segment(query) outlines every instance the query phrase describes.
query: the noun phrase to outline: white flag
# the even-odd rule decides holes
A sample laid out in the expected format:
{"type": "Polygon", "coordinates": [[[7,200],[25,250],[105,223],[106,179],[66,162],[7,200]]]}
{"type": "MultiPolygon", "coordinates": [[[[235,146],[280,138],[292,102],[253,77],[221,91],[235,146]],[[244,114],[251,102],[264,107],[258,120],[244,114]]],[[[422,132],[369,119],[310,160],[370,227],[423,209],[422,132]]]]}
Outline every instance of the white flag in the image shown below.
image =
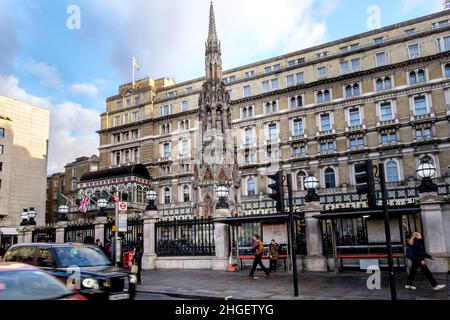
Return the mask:
{"type": "Polygon", "coordinates": [[[135,57],[133,55],[133,67],[137,70],[139,70],[140,66],[135,57]]]}

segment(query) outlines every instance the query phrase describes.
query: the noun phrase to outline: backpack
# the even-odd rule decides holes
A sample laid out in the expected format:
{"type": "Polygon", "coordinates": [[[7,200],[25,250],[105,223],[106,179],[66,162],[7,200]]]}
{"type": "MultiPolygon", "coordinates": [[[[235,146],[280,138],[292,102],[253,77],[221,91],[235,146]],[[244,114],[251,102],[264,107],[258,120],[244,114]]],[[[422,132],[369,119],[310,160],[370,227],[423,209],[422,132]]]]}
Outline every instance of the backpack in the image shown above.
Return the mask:
{"type": "Polygon", "coordinates": [[[257,254],[263,254],[264,252],[264,245],[262,241],[259,241],[257,249],[257,254]]]}
{"type": "Polygon", "coordinates": [[[414,255],[413,248],[410,246],[409,245],[406,249],[406,257],[411,260],[415,259],[414,258],[414,255]]]}

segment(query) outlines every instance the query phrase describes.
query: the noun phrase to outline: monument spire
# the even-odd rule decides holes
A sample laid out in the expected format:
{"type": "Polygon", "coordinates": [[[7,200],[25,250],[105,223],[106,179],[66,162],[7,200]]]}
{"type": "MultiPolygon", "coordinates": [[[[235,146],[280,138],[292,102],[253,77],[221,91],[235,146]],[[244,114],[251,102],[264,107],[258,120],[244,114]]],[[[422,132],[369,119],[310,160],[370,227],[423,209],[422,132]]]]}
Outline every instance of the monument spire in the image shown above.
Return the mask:
{"type": "Polygon", "coordinates": [[[209,24],[208,37],[206,42],[205,63],[205,73],[207,80],[222,80],[222,65],[221,54],[220,41],[218,40],[213,3],[211,2],[210,6],[209,19],[209,24]]]}

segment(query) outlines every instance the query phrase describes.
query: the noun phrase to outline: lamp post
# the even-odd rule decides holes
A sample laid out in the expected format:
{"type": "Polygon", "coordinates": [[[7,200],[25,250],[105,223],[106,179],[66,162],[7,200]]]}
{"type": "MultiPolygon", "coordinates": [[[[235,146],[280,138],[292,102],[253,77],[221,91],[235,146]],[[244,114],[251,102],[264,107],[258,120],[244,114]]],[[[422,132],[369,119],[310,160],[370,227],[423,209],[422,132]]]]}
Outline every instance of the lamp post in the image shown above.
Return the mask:
{"type": "Polygon", "coordinates": [[[34,209],[34,207],[30,207],[28,211],[28,220],[27,225],[36,225],[36,223],[34,219],[36,217],[36,213],[34,209]]]}
{"type": "Polygon", "coordinates": [[[22,222],[19,224],[22,226],[26,226],[28,223],[28,209],[22,209],[24,210],[20,213],[21,219],[22,217],[22,222]]]}
{"type": "Polygon", "coordinates": [[[316,190],[319,186],[319,182],[317,178],[315,177],[313,173],[309,173],[308,177],[304,179],[304,185],[307,190],[308,193],[305,197],[305,202],[310,202],[319,201],[320,199],[319,195],[316,192],[316,190]]]}
{"type": "Polygon", "coordinates": [[[106,217],[107,215],[107,214],[104,210],[107,206],[107,200],[103,198],[102,198],[97,201],[97,205],[99,206],[99,210],[96,214],[97,217],[106,217]]]}
{"type": "Polygon", "coordinates": [[[216,194],[219,199],[219,200],[216,206],[216,209],[228,209],[229,207],[229,206],[226,200],[228,196],[229,192],[229,190],[228,186],[224,185],[219,185],[216,190],[216,194]]]}
{"type": "Polygon", "coordinates": [[[434,176],[436,172],[436,168],[432,162],[430,156],[426,156],[421,159],[421,162],[416,171],[418,177],[422,179],[420,185],[418,189],[420,193],[431,192],[436,192],[438,189],[437,185],[432,182],[432,177],[434,176]]]}
{"type": "Polygon", "coordinates": [[[60,205],[58,208],[59,215],[58,217],[58,221],[68,221],[67,213],[69,212],[69,207],[66,205],[60,205]]]}
{"type": "Polygon", "coordinates": [[[146,208],[146,211],[156,211],[157,209],[156,204],[155,206],[155,201],[157,197],[157,193],[153,190],[150,190],[146,192],[146,197],[149,202],[146,208]]]}

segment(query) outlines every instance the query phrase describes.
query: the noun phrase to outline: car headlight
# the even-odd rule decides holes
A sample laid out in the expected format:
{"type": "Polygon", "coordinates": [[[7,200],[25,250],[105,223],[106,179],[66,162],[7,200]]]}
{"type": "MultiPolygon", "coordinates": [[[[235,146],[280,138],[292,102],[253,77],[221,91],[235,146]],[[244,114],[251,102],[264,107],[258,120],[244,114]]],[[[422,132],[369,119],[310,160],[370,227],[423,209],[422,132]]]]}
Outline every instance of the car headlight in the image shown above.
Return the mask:
{"type": "Polygon", "coordinates": [[[129,282],[134,284],[137,283],[137,277],[134,275],[129,275],[129,282]]]}
{"type": "Polygon", "coordinates": [[[86,288],[93,289],[98,289],[99,287],[98,281],[92,278],[87,278],[82,281],[82,285],[86,288]]]}
{"type": "Polygon", "coordinates": [[[111,282],[110,279],[104,279],[102,283],[103,287],[108,288],[112,287],[111,286],[111,282]]]}

